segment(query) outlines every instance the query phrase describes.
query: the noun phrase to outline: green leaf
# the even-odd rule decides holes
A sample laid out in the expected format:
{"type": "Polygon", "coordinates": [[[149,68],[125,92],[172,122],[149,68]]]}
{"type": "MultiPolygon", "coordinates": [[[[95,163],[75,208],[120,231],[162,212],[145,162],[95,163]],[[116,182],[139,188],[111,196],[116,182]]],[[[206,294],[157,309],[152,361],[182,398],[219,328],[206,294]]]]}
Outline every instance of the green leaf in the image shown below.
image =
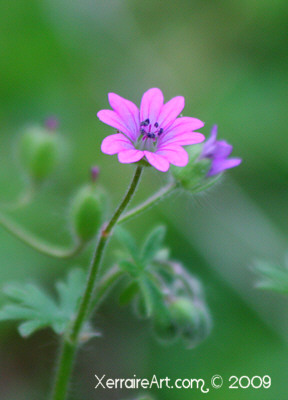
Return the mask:
{"type": "Polygon", "coordinates": [[[60,282],[56,283],[56,288],[58,293],[59,299],[59,307],[63,315],[68,318],[75,313],[81,295],[86,281],[86,277],[84,271],[80,269],[74,269],[69,273],[68,277],[67,282],[60,282]]]}
{"type": "Polygon", "coordinates": [[[146,264],[152,261],[156,255],[160,250],[163,244],[163,241],[165,236],[166,230],[164,226],[158,226],[149,234],[143,246],[141,251],[141,255],[140,259],[143,264],[146,264]]]}
{"type": "Polygon", "coordinates": [[[23,337],[27,337],[36,331],[43,328],[49,327],[53,329],[55,333],[62,334],[68,325],[73,319],[77,310],[78,305],[85,283],[85,275],[83,271],[77,269],[70,272],[66,281],[57,283],[56,286],[58,294],[58,300],[57,302],[42,290],[33,284],[11,285],[6,286],[4,292],[10,300],[10,304],[4,305],[0,312],[0,320],[16,320],[23,321],[19,326],[18,330],[23,337]]]}
{"type": "Polygon", "coordinates": [[[129,273],[131,276],[135,278],[136,277],[139,275],[139,267],[137,266],[133,263],[127,260],[123,260],[119,262],[119,268],[124,271],[129,273]]]}
{"type": "Polygon", "coordinates": [[[35,311],[28,308],[23,307],[20,305],[12,305],[8,304],[10,305],[4,305],[3,309],[1,310],[0,311],[0,320],[12,320],[27,319],[31,319],[35,317],[35,315],[38,315],[35,311]]]}
{"type": "Polygon", "coordinates": [[[130,283],[122,292],[119,297],[119,304],[122,305],[126,305],[131,302],[131,301],[135,296],[138,293],[139,289],[138,283],[134,281],[135,282],[130,283]]]}
{"type": "Polygon", "coordinates": [[[260,276],[260,280],[256,283],[257,288],[265,290],[269,290],[274,291],[285,294],[288,294],[288,269],[284,267],[279,266],[270,264],[268,262],[258,261],[254,266],[254,271],[260,276]]]}
{"type": "Polygon", "coordinates": [[[150,278],[149,276],[142,276],[139,280],[139,286],[144,300],[145,308],[145,313],[148,317],[159,314],[166,313],[166,308],[163,299],[163,295],[161,291],[150,278]]]}
{"type": "Polygon", "coordinates": [[[140,262],[139,261],[139,250],[137,245],[132,235],[125,229],[123,227],[117,226],[118,227],[114,230],[118,240],[125,246],[136,263],[140,262]]]}
{"type": "Polygon", "coordinates": [[[18,330],[21,336],[23,337],[27,337],[29,336],[36,331],[47,326],[43,321],[32,320],[23,323],[19,325],[18,330]]]}

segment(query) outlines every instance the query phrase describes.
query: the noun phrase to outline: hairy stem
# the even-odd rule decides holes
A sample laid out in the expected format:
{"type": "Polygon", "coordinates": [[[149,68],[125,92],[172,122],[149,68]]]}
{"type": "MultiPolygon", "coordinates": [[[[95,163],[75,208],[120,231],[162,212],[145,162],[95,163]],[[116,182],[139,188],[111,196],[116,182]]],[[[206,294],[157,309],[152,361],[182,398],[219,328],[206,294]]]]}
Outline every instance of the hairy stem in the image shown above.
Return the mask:
{"type": "Polygon", "coordinates": [[[66,339],[65,339],[60,357],[58,370],[52,400],[65,400],[67,395],[68,388],[70,377],[72,371],[73,363],[78,346],[79,338],[83,325],[88,315],[91,303],[93,293],[97,284],[97,279],[100,266],[106,245],[110,238],[113,228],[116,224],[133,196],[136,190],[141,177],[143,167],[137,166],[129,188],[109,222],[102,227],[98,240],[88,275],[86,286],[77,314],[71,329],[66,339]]]}
{"type": "Polygon", "coordinates": [[[39,252],[48,256],[61,259],[70,258],[77,255],[83,248],[85,244],[80,242],[77,242],[72,246],[68,248],[56,246],[50,244],[38,238],[32,234],[21,227],[2,213],[0,213],[0,224],[7,232],[11,234],[19,240],[26,245],[39,252]]]}
{"type": "Polygon", "coordinates": [[[131,210],[127,212],[119,219],[118,223],[126,222],[130,219],[146,210],[160,201],[175,190],[177,186],[177,183],[173,182],[168,184],[162,188],[152,196],[142,203],[131,210]]]}

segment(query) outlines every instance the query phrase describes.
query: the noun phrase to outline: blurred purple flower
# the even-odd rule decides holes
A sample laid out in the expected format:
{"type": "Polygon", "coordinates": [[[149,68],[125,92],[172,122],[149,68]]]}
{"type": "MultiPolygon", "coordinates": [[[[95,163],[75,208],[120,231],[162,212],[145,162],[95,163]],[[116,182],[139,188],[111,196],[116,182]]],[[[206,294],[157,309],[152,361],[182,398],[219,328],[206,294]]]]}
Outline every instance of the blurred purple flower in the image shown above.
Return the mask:
{"type": "Polygon", "coordinates": [[[201,159],[206,158],[211,159],[211,167],[207,175],[212,176],[220,173],[227,169],[235,167],[239,165],[243,161],[239,158],[232,158],[228,159],[234,147],[223,140],[217,141],[217,124],[212,127],[210,138],[204,143],[202,152],[200,156],[201,159]]]}
{"type": "Polygon", "coordinates": [[[96,182],[99,176],[100,170],[98,166],[95,166],[91,167],[91,178],[93,182],[96,182]]]}
{"type": "Polygon", "coordinates": [[[59,125],[59,121],[56,117],[52,116],[49,116],[44,122],[44,126],[45,126],[47,130],[54,131],[58,129],[59,125]]]}
{"type": "Polygon", "coordinates": [[[184,107],[184,97],[178,96],[173,98],[165,104],[162,92],[157,88],[152,88],[145,92],[142,98],[140,109],[132,102],[121,97],[113,92],[108,94],[109,103],[113,110],[102,110],[97,113],[98,118],[103,122],[117,129],[118,132],[105,138],[102,143],[101,148],[102,152],[109,155],[118,154],[118,160],[122,163],[133,163],[138,161],[145,157],[148,162],[158,170],[165,172],[169,169],[170,164],[182,167],[186,165],[189,160],[188,153],[181,147],[185,145],[190,145],[202,142],[205,138],[202,134],[194,131],[204,126],[204,123],[198,119],[189,117],[176,118],[182,111],[184,107]]]}

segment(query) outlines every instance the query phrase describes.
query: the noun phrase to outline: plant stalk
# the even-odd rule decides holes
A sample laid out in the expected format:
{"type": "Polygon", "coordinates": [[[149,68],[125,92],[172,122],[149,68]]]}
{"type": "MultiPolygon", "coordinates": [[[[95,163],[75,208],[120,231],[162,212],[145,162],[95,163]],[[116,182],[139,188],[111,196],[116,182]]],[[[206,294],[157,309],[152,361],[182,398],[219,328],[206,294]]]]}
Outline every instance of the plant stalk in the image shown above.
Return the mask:
{"type": "Polygon", "coordinates": [[[81,301],[79,309],[71,329],[64,341],[61,354],[60,355],[59,363],[52,400],[66,400],[68,389],[71,373],[73,368],[73,364],[78,347],[80,334],[89,312],[93,294],[97,283],[98,274],[105,248],[111,236],[112,231],[134,194],[140,180],[143,168],[142,166],[137,166],[133,177],[127,192],[117,208],[109,222],[102,227],[98,240],[88,275],[85,291],[81,301]]]}

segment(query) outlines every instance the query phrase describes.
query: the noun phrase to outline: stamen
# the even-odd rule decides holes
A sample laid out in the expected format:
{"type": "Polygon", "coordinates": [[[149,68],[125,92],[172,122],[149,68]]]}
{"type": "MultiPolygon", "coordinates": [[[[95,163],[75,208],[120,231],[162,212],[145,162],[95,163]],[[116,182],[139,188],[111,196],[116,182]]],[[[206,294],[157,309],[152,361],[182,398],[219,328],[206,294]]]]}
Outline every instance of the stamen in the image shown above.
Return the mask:
{"type": "Polygon", "coordinates": [[[147,133],[147,137],[150,138],[155,139],[155,134],[153,133],[147,133]]]}
{"type": "Polygon", "coordinates": [[[141,126],[148,126],[150,122],[151,121],[147,118],[146,120],[141,122],[140,125],[141,126]]]}
{"type": "Polygon", "coordinates": [[[154,125],[154,127],[158,128],[159,125],[157,121],[154,125]]]}
{"type": "Polygon", "coordinates": [[[141,136],[142,135],[146,134],[145,130],[143,129],[144,128],[140,129],[141,136]]]}
{"type": "Polygon", "coordinates": [[[162,128],[160,128],[158,134],[159,137],[163,132],[165,130],[162,128]]]}

